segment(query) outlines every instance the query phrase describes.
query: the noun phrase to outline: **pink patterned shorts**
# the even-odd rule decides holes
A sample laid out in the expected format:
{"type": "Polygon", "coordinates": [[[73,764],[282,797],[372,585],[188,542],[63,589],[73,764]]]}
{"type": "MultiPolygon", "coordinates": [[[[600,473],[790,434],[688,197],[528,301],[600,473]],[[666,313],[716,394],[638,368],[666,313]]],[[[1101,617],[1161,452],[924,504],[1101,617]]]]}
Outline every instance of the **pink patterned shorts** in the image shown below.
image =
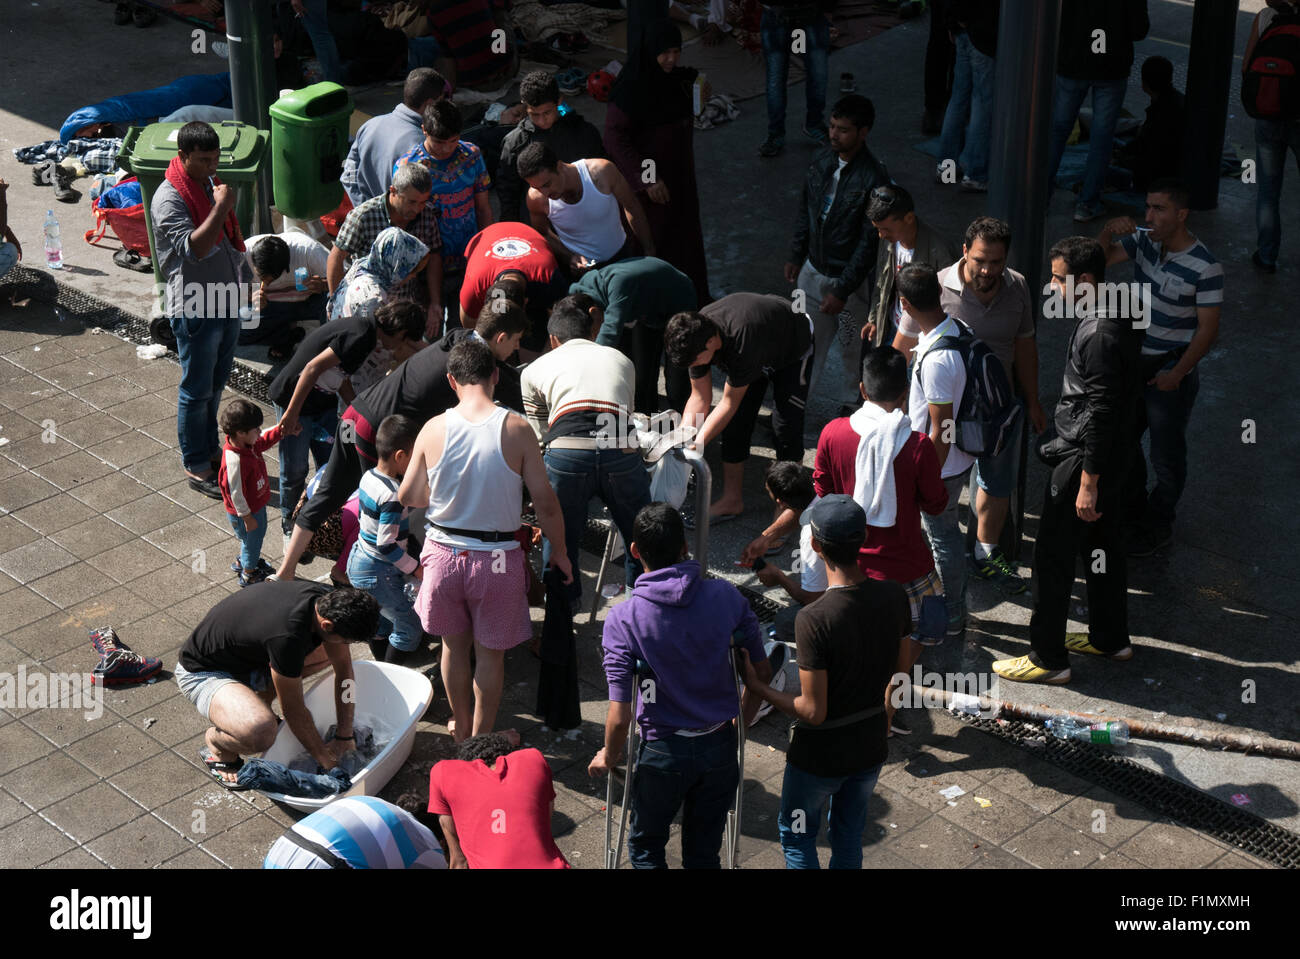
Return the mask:
{"type": "Polygon", "coordinates": [[[445,546],[427,537],[421,557],[424,573],[415,608],[425,630],[432,635],[451,636],[472,633],[476,643],[488,649],[508,650],[530,639],[532,630],[526,593],[524,550],[467,550],[445,546]]]}

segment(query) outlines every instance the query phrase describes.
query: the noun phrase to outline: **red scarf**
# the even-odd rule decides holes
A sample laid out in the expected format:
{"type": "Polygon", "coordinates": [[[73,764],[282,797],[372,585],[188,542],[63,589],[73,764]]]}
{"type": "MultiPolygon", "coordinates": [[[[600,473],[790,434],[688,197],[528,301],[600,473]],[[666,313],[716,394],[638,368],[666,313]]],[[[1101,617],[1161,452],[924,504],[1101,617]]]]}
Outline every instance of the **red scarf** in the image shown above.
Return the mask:
{"type": "MultiPolygon", "coordinates": [[[[213,202],[202,189],[201,183],[188,175],[179,156],[172,158],[164,177],[177,189],[186,205],[196,227],[201,226],[212,210],[213,202]]],[[[233,210],[229,213],[224,229],[225,234],[235,249],[240,252],[245,252],[245,245],[236,216],[233,210]]],[[[215,183],[222,183],[220,179],[214,178],[215,183]]]]}

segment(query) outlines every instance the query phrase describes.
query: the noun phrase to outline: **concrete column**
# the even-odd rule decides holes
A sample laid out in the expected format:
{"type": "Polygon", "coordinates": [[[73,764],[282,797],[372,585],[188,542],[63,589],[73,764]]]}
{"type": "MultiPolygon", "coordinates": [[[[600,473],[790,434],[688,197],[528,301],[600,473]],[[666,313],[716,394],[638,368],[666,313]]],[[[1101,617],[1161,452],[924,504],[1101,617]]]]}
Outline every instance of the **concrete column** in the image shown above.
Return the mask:
{"type": "Polygon", "coordinates": [[[1192,208],[1199,211],[1217,207],[1221,160],[1225,136],[1235,44],[1235,31],[1239,4],[1238,0],[1197,0],[1194,11],[1187,75],[1186,102],[1190,105],[1184,143],[1184,174],[1190,188],[1192,208]]]}
{"type": "MultiPolygon", "coordinates": [[[[265,130],[270,130],[269,106],[279,96],[273,85],[275,76],[271,6],[266,0],[225,0],[225,13],[235,120],[265,130]]],[[[271,166],[268,158],[259,177],[256,192],[242,186],[237,212],[239,219],[251,235],[272,232],[270,205],[272,193],[271,166]]]]}
{"type": "MultiPolygon", "coordinates": [[[[1060,0],[1002,0],[996,63],[994,109],[990,143],[988,212],[1009,222],[1013,236],[1008,265],[1025,274],[1036,316],[1044,271],[1044,225],[1049,194],[1046,172],[1049,161],[1049,144],[1060,18],[1060,0]]],[[[1029,440],[1027,425],[1023,437],[1019,480],[1000,544],[1007,557],[1015,559],[1020,551],[1029,440]]]]}

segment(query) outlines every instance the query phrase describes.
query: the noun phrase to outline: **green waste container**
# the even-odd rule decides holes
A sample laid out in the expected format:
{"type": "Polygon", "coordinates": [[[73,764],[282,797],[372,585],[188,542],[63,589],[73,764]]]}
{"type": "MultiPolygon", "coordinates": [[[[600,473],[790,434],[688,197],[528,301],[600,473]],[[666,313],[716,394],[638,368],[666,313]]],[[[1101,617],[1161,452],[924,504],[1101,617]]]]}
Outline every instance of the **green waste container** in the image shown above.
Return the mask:
{"type": "Polygon", "coordinates": [[[353,106],[350,94],[339,84],[323,82],[286,94],[270,106],[273,190],[276,208],[282,215],[296,219],[312,219],[335,209],[342,200],[343,190],[339,180],[349,147],[348,132],[353,106]]]}
{"type": "MultiPolygon", "coordinates": [[[[237,190],[236,214],[243,232],[247,237],[256,198],[257,180],[267,153],[268,133],[234,120],[213,124],[219,138],[220,160],[217,174],[223,182],[234,185],[237,190]]],[[[150,211],[153,195],[163,181],[170,162],[177,154],[177,135],[183,123],[156,123],[145,127],[128,128],[118,159],[118,165],[134,174],[141,184],[155,277],[159,284],[164,282],[157,259],[150,211]]]]}

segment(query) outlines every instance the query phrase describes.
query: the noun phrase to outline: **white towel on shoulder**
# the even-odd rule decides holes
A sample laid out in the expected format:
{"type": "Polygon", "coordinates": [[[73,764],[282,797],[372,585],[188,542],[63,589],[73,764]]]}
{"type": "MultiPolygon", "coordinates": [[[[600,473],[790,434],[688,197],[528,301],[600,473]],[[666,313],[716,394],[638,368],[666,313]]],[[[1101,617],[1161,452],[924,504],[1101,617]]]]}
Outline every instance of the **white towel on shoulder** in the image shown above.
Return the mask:
{"type": "Polygon", "coordinates": [[[850,416],[850,425],[859,436],[855,467],[855,485],[852,498],[865,509],[867,526],[886,528],[896,524],[897,500],[893,463],[911,434],[910,420],[900,408],[889,412],[870,402],[865,402],[860,409],[850,416]]]}

